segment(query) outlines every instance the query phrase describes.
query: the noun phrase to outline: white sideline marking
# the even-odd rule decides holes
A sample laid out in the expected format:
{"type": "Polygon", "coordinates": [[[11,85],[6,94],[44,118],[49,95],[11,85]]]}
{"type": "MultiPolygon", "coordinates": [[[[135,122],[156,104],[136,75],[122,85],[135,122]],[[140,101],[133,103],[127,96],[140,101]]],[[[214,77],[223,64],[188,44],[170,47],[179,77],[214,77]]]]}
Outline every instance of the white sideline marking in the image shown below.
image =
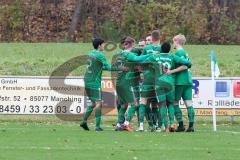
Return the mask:
{"type": "Polygon", "coordinates": [[[29,149],[36,150],[78,150],[81,148],[73,147],[67,147],[69,148],[63,147],[40,147],[36,146],[22,147],[17,147],[8,146],[4,147],[0,147],[0,149],[13,150],[17,150],[15,149],[22,150],[26,150],[24,149],[29,150],[29,149]]]}
{"type": "Polygon", "coordinates": [[[240,132],[234,131],[220,131],[218,132],[223,132],[236,134],[240,134],[240,132]]]}
{"type": "MultiPolygon", "coordinates": [[[[44,147],[38,146],[20,147],[6,146],[4,147],[2,146],[1,145],[0,150],[79,150],[84,149],[91,150],[92,148],[76,147],[46,147],[48,146],[44,147]]],[[[193,148],[190,146],[192,150],[203,151],[207,151],[210,149],[208,148],[204,148],[206,147],[201,148],[197,147],[193,147],[193,148]]],[[[157,148],[161,150],[167,150],[172,151],[173,149],[173,148],[171,148],[158,146],[157,148]]],[[[174,150],[178,150],[182,151],[183,150],[187,150],[183,148],[174,148],[174,149],[174,150]]],[[[240,148],[233,148],[235,149],[230,149],[233,150],[240,151],[240,148]]],[[[225,148],[221,148],[223,149],[218,149],[221,150],[225,150],[225,148]]],[[[141,149],[142,148],[138,149],[141,150],[141,149]]],[[[143,149],[145,150],[144,147],[143,149]]]]}

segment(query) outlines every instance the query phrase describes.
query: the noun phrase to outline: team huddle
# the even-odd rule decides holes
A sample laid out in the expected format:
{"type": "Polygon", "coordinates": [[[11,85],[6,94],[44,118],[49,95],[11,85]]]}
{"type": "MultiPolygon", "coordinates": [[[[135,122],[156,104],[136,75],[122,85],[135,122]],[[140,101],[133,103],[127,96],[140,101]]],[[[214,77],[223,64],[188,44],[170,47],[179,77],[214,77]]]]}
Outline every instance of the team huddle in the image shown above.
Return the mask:
{"type": "Polygon", "coordinates": [[[148,130],[152,132],[156,131],[159,132],[194,132],[194,128],[195,114],[192,99],[192,78],[190,70],[192,65],[189,59],[188,54],[183,47],[186,42],[185,36],[180,34],[173,38],[173,45],[176,50],[175,54],[170,53],[171,49],[171,44],[167,42],[160,44],[160,32],[156,30],[152,32],[152,34],[147,36],[146,39],[139,42],[138,47],[135,46],[135,40],[130,37],[126,37],[121,40],[121,45],[122,49],[119,54],[114,55],[114,60],[110,66],[102,52],[104,47],[104,40],[97,38],[93,40],[93,44],[94,50],[89,53],[88,64],[84,78],[85,86],[85,91],[92,105],[87,106],[83,121],[80,125],[84,130],[89,130],[87,123],[87,121],[95,107],[96,131],[104,131],[100,126],[101,122],[102,106],[102,92],[101,85],[102,71],[105,70],[113,72],[117,72],[116,88],[118,116],[117,122],[114,126],[116,131],[127,131],[132,132],[133,130],[131,123],[135,114],[137,115],[138,127],[137,131],[144,131],[144,119],[146,119],[148,124],[148,130]],[[187,129],[185,128],[182,116],[182,112],[179,106],[179,102],[182,98],[187,109],[189,125],[187,129]],[[175,119],[177,120],[178,125],[175,129],[175,119]]]}

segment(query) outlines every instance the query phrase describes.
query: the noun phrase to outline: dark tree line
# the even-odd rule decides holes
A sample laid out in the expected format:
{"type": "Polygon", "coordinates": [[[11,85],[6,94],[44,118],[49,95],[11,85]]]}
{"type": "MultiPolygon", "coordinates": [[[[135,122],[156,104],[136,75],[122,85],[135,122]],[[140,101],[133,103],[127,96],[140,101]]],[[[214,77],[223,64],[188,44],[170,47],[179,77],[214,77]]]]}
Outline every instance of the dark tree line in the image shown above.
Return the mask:
{"type": "Polygon", "coordinates": [[[86,42],[90,41],[92,37],[99,36],[103,37],[108,40],[118,41],[123,35],[131,35],[137,39],[140,39],[154,29],[160,29],[162,33],[162,39],[170,40],[174,34],[181,33],[186,35],[190,43],[199,44],[240,44],[240,1],[228,0],[2,0],[0,3],[0,41],[24,41],[28,42],[51,41],[73,41],[77,42],[81,41],[86,42]]]}

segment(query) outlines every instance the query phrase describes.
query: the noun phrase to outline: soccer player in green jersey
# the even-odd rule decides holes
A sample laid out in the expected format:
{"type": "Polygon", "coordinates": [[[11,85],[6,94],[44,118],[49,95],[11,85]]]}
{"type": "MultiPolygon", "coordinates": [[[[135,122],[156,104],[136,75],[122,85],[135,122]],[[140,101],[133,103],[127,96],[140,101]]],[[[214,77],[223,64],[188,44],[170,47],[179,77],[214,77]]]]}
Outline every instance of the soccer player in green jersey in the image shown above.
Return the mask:
{"type": "MultiPolygon", "coordinates": [[[[133,51],[132,52],[139,56],[141,55],[143,50],[146,45],[146,43],[145,39],[141,39],[138,44],[138,47],[135,47],[133,51]]],[[[138,98],[137,99],[138,102],[136,102],[136,105],[132,105],[129,109],[129,112],[128,114],[131,118],[131,114],[133,114],[134,110],[135,110],[137,114],[138,127],[139,125],[139,105],[140,97],[138,98]]],[[[141,75],[141,70],[140,67],[138,71],[140,72],[135,72],[135,76],[134,81],[137,83],[136,86],[138,85],[139,86],[135,88],[135,91],[139,93],[140,93],[140,88],[141,78],[140,73],[141,75]]]]}
{"type": "MultiPolygon", "coordinates": [[[[183,126],[182,114],[181,110],[179,106],[179,102],[182,98],[187,108],[188,115],[189,125],[188,129],[186,131],[189,132],[194,132],[194,131],[195,111],[193,107],[192,94],[192,76],[190,70],[185,67],[187,66],[183,66],[179,65],[176,69],[169,71],[169,75],[170,74],[176,73],[176,83],[175,81],[176,89],[175,95],[176,101],[174,108],[175,106],[175,115],[179,125],[176,131],[179,132],[185,131],[185,129],[184,124],[183,126]]],[[[183,48],[184,44],[186,43],[186,39],[184,35],[179,34],[173,38],[173,42],[174,46],[177,50],[175,54],[177,56],[188,60],[189,58],[188,54],[183,48]]]]}
{"type": "MultiPolygon", "coordinates": [[[[170,132],[168,131],[174,132],[175,131],[174,126],[174,111],[175,91],[175,76],[174,74],[166,75],[168,74],[163,74],[158,77],[157,77],[155,89],[156,91],[156,95],[159,105],[160,109],[159,110],[159,116],[160,116],[165,128],[165,132],[170,132]],[[170,124],[170,128],[168,129],[169,125],[168,126],[167,113],[167,109],[168,111],[170,124]]],[[[177,65],[186,65],[187,67],[191,67],[191,62],[185,59],[183,59],[179,57],[169,53],[171,49],[171,45],[168,43],[163,43],[161,47],[162,53],[154,55],[148,59],[154,59],[150,61],[154,61],[159,64],[160,67],[161,65],[164,71],[173,70],[176,66],[177,65]]],[[[158,72],[160,71],[156,71],[156,73],[158,72]]]]}
{"type": "MultiPolygon", "coordinates": [[[[117,98],[116,102],[117,106],[117,108],[118,114],[120,110],[122,105],[123,105],[123,102],[120,102],[122,101],[117,98]]],[[[123,37],[121,40],[120,45],[120,49],[123,50],[124,50],[124,47],[125,49],[124,43],[127,37],[123,37]]],[[[116,126],[114,123],[113,126],[116,126]]]]}
{"type": "MultiPolygon", "coordinates": [[[[87,124],[87,121],[91,114],[94,108],[95,108],[96,129],[96,131],[100,131],[104,130],[100,127],[101,119],[102,98],[101,85],[102,71],[105,70],[112,71],[117,70],[118,72],[119,68],[112,68],[108,63],[106,59],[106,58],[102,52],[104,47],[104,40],[103,40],[99,38],[95,38],[93,41],[93,45],[94,49],[90,53],[89,51],[89,56],[88,61],[87,59],[88,64],[85,75],[84,74],[85,91],[87,95],[91,102],[91,105],[86,107],[86,112],[83,118],[83,122],[79,125],[85,130],[89,130],[89,128],[87,124]]],[[[124,67],[120,69],[120,70],[124,70],[124,67]]]]}
{"type": "MultiPolygon", "coordinates": [[[[154,79],[153,75],[155,75],[150,72],[153,71],[153,70],[147,67],[147,68],[144,69],[143,74],[144,78],[143,83],[141,87],[141,103],[139,109],[139,119],[140,123],[138,131],[142,131],[144,130],[143,126],[144,118],[145,114],[147,114],[147,119],[152,132],[155,129],[153,125],[153,120],[151,114],[153,110],[153,114],[155,114],[155,118],[157,116],[158,112],[157,106],[153,104],[152,105],[152,110],[151,110],[150,106],[150,102],[156,98],[155,96],[154,85],[154,79]]],[[[153,31],[151,36],[152,38],[152,44],[148,45],[145,46],[143,50],[142,55],[146,55],[150,54],[150,55],[154,54],[158,54],[161,53],[160,37],[160,33],[158,30],[154,30],[156,31],[153,31]]]]}
{"type": "Polygon", "coordinates": [[[153,31],[151,37],[152,35],[152,40],[151,44],[146,45],[143,50],[142,55],[151,54],[156,54],[160,52],[161,51],[160,38],[160,32],[159,30],[155,30],[153,31]]]}
{"type": "Polygon", "coordinates": [[[135,113],[136,109],[136,108],[139,104],[139,96],[140,98],[138,87],[139,89],[139,75],[137,70],[135,69],[136,63],[131,63],[134,62],[141,62],[145,60],[149,55],[138,56],[134,53],[132,51],[134,50],[135,46],[135,41],[132,37],[128,37],[125,39],[124,46],[124,50],[120,52],[117,56],[117,61],[120,65],[121,66],[125,66],[129,68],[129,72],[119,72],[117,78],[116,88],[118,99],[119,101],[123,102],[123,104],[118,113],[118,122],[116,127],[116,131],[122,130],[123,127],[125,130],[132,131],[132,129],[130,123],[135,113]],[[128,114],[125,121],[123,125],[122,124],[124,119],[124,115],[126,110],[128,106],[129,103],[131,106],[129,109],[128,114]]]}

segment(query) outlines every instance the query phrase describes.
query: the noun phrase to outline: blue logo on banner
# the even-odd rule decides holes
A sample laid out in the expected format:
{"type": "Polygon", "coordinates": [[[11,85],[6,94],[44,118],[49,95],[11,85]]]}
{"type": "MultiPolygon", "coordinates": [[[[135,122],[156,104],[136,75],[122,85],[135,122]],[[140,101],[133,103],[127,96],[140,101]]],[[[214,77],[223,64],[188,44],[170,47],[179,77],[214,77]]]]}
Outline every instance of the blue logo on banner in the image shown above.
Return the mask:
{"type": "Polygon", "coordinates": [[[225,81],[217,81],[215,85],[215,97],[229,97],[230,95],[230,89],[229,84],[225,81]]]}
{"type": "Polygon", "coordinates": [[[199,86],[200,84],[198,80],[193,80],[193,85],[194,95],[198,95],[199,93],[199,86]]]}

